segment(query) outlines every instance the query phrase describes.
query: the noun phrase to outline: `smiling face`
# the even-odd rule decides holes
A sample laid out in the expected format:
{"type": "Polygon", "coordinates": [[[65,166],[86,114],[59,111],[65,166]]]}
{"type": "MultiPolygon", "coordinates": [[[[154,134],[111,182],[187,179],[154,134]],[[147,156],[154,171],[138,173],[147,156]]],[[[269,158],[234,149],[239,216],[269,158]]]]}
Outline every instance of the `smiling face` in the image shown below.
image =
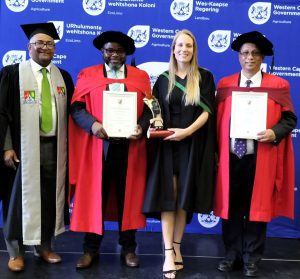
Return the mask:
{"type": "Polygon", "coordinates": [[[111,69],[116,70],[120,69],[123,64],[125,63],[126,57],[126,53],[124,48],[121,44],[114,42],[108,42],[103,46],[102,51],[103,58],[105,62],[111,69]]]}
{"type": "Polygon", "coordinates": [[[30,43],[28,45],[29,54],[32,59],[37,63],[42,66],[45,67],[50,64],[55,52],[55,46],[53,38],[47,35],[42,33],[39,33],[35,35],[30,39],[30,43]],[[50,42],[54,45],[52,46],[54,47],[50,48],[44,44],[49,42],[50,42]],[[39,42],[44,43],[42,47],[39,47],[34,43],[39,42]]]}
{"type": "Polygon", "coordinates": [[[173,53],[178,64],[189,64],[193,57],[194,51],[193,43],[193,39],[189,36],[185,34],[180,34],[177,39],[174,46],[173,53]]]}
{"type": "Polygon", "coordinates": [[[263,61],[264,56],[262,55],[260,51],[255,44],[251,43],[244,43],[240,49],[239,54],[239,61],[242,68],[243,73],[249,78],[256,74],[259,70],[260,72],[261,65],[263,61]]]}

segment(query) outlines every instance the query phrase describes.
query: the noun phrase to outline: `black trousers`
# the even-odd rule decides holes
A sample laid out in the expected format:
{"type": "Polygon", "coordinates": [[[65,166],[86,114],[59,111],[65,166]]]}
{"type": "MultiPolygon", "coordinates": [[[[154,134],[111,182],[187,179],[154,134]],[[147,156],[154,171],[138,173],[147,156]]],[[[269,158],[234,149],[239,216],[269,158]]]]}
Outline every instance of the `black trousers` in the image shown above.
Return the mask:
{"type": "Polygon", "coordinates": [[[222,233],[226,254],[226,258],[232,260],[239,260],[245,263],[258,263],[263,254],[265,245],[267,222],[257,222],[249,221],[249,214],[254,180],[255,172],[255,155],[246,155],[240,159],[236,155],[232,154],[230,156],[230,192],[229,215],[229,220],[222,220],[222,233]]]}
{"type": "Polygon", "coordinates": [[[57,138],[53,137],[45,138],[41,137],[40,142],[40,161],[41,183],[41,227],[42,225],[41,234],[41,243],[44,249],[50,249],[51,239],[54,234],[56,214],[56,191],[57,157],[57,138]]]}
{"type": "MultiPolygon", "coordinates": [[[[106,158],[103,158],[102,183],[102,211],[103,217],[105,214],[105,210],[107,206],[109,192],[113,181],[116,188],[117,207],[118,214],[119,236],[119,243],[122,247],[122,252],[127,253],[135,251],[136,247],[135,234],[136,230],[121,231],[123,214],[125,194],[126,177],[127,171],[128,149],[128,140],[122,140],[111,142],[109,145],[106,158]]],[[[103,235],[100,235],[92,233],[86,233],[84,238],[84,242],[83,247],[84,252],[97,253],[101,244],[102,238],[103,240],[103,235]]]]}

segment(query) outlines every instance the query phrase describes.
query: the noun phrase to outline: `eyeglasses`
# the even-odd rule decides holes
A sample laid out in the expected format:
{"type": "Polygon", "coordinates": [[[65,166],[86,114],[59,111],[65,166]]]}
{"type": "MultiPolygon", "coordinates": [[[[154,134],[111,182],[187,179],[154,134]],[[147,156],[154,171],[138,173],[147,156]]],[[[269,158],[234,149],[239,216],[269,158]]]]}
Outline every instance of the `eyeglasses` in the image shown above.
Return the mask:
{"type": "Polygon", "coordinates": [[[252,57],[256,58],[261,56],[262,55],[260,51],[256,51],[248,52],[250,51],[246,51],[242,52],[239,52],[240,55],[244,58],[246,58],[251,54],[252,57]]]}
{"type": "Polygon", "coordinates": [[[37,41],[29,44],[33,44],[38,48],[44,48],[45,45],[48,49],[53,49],[55,47],[55,43],[50,41],[45,42],[43,41],[37,41]]]}
{"type": "Polygon", "coordinates": [[[123,49],[117,49],[107,48],[103,48],[104,51],[109,55],[113,55],[114,53],[118,55],[123,55],[125,54],[125,50],[123,49]]]}

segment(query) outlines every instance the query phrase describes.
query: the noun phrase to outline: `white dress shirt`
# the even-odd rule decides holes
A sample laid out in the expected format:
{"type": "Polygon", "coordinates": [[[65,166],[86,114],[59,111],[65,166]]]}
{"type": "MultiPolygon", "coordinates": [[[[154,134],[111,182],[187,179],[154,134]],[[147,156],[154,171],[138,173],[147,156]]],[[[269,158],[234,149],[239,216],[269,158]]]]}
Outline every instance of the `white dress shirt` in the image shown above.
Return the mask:
{"type": "MultiPolygon", "coordinates": [[[[117,79],[124,79],[125,77],[125,68],[123,64],[121,67],[121,68],[116,71],[117,79]]],[[[108,65],[106,63],[105,66],[107,74],[107,77],[110,78],[115,78],[114,75],[114,70],[110,69],[108,65]]],[[[120,91],[124,91],[124,84],[120,83],[120,91]]],[[[112,90],[111,86],[109,86],[110,90],[112,90]]]]}

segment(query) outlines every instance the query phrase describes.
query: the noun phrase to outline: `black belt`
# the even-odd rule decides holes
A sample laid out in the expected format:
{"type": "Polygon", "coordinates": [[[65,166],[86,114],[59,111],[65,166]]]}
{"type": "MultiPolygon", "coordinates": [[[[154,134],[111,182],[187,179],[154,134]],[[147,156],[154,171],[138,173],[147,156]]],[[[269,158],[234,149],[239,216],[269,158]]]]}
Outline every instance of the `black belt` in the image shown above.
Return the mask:
{"type": "Polygon", "coordinates": [[[109,138],[108,140],[110,144],[126,144],[128,143],[128,139],[126,138],[109,138]]]}
{"type": "Polygon", "coordinates": [[[43,136],[40,136],[40,142],[45,143],[51,142],[55,142],[57,141],[57,137],[55,136],[51,136],[47,137],[43,136]]]}

